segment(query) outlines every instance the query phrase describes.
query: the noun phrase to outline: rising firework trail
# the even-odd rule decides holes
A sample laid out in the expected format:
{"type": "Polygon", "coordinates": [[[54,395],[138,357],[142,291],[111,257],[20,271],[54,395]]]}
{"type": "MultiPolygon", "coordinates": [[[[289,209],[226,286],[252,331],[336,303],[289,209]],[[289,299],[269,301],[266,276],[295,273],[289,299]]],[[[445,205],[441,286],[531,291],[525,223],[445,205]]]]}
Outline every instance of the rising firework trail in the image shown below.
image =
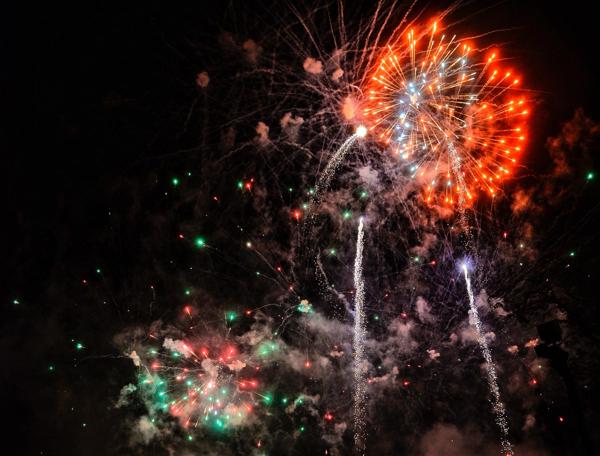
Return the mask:
{"type": "Polygon", "coordinates": [[[356,131],[345,141],[333,155],[331,159],[330,159],[316,184],[316,194],[315,199],[318,199],[322,192],[327,190],[339,166],[343,161],[350,149],[357,139],[366,137],[367,131],[366,127],[361,125],[357,127],[356,131]]]}
{"type": "Polygon", "coordinates": [[[467,265],[463,263],[462,267],[466,284],[472,321],[477,332],[477,340],[483,355],[486,362],[486,371],[489,388],[492,394],[492,403],[495,416],[495,420],[501,431],[501,444],[503,454],[507,456],[514,454],[509,438],[509,429],[507,420],[505,407],[501,399],[494,362],[487,341],[483,335],[481,321],[475,304],[473,291],[467,265]]]}
{"type": "Polygon", "coordinates": [[[363,266],[364,230],[363,217],[361,217],[359,222],[354,270],[355,304],[353,345],[354,357],[354,401],[353,405],[354,417],[354,438],[356,447],[359,452],[365,450],[365,418],[366,390],[364,366],[365,354],[365,320],[364,309],[365,289],[363,277],[363,266]]]}

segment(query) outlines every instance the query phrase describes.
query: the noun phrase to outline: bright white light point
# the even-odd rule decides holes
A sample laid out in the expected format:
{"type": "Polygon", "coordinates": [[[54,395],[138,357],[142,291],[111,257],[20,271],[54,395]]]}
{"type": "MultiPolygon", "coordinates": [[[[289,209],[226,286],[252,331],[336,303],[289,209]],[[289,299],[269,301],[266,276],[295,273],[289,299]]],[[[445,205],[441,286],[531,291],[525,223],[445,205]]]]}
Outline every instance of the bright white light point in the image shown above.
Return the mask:
{"type": "Polygon", "coordinates": [[[365,126],[361,125],[359,125],[356,129],[356,133],[355,131],[356,136],[360,138],[364,138],[365,137],[367,133],[367,129],[365,126]]]}
{"type": "Polygon", "coordinates": [[[252,247],[252,243],[250,242],[246,242],[246,246],[247,248],[251,248],[252,247]]]}
{"type": "Polygon", "coordinates": [[[467,266],[464,262],[462,265],[463,272],[464,270],[465,274],[467,271],[467,266]]]}

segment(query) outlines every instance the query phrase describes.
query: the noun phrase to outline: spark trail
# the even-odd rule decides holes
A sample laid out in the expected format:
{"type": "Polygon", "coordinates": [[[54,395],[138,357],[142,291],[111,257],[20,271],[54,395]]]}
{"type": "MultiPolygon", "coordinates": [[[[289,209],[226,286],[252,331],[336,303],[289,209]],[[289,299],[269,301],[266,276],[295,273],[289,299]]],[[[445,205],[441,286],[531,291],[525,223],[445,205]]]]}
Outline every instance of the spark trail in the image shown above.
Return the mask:
{"type": "Polygon", "coordinates": [[[354,423],[354,439],[357,450],[362,452],[365,448],[365,414],[366,398],[365,365],[364,361],[365,357],[365,320],[364,309],[365,289],[363,277],[363,268],[362,264],[363,258],[364,236],[364,230],[363,217],[361,217],[359,222],[354,270],[355,304],[353,345],[354,357],[354,362],[353,366],[354,374],[354,399],[353,403],[354,423]]]}
{"type": "Polygon", "coordinates": [[[356,132],[349,137],[344,142],[331,158],[327,164],[316,185],[315,200],[318,199],[322,192],[328,188],[339,166],[352,146],[358,138],[364,138],[366,134],[366,128],[363,126],[359,126],[356,130],[356,132]]]}
{"type": "Polygon", "coordinates": [[[489,346],[482,333],[482,327],[478,312],[475,304],[473,292],[467,266],[463,263],[462,267],[466,284],[469,303],[473,321],[477,332],[477,340],[486,362],[486,369],[488,385],[492,395],[492,403],[495,416],[495,420],[501,431],[501,443],[503,455],[510,456],[514,454],[513,449],[508,437],[509,431],[505,407],[501,399],[500,394],[495,367],[489,346]]]}

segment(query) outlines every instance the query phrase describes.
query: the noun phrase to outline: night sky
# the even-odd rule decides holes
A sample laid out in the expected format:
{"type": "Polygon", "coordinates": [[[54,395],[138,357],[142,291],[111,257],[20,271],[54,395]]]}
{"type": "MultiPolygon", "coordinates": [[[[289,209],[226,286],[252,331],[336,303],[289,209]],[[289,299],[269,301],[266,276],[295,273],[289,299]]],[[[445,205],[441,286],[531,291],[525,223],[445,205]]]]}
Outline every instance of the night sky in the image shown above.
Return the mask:
{"type": "MultiPolygon", "coordinates": [[[[11,6],[2,16],[2,103],[5,114],[1,131],[3,204],[0,402],[4,407],[3,444],[11,454],[61,455],[350,454],[357,452],[353,432],[353,273],[359,216],[366,218],[363,270],[366,292],[365,454],[467,456],[500,454],[501,436],[492,410],[484,360],[474,335],[460,262],[468,260],[485,337],[493,354],[515,455],[591,455],[598,451],[600,349],[598,300],[600,96],[598,89],[596,17],[584,2],[464,2],[443,21],[455,34],[473,36],[483,46],[493,46],[521,76],[531,107],[524,158],[495,199],[482,195],[467,209],[472,241],[465,243],[456,212],[425,205],[408,174],[383,156],[375,140],[356,143],[311,215],[310,207],[319,174],[356,125],[342,115],[344,98],[362,69],[356,66],[376,5],[348,2],[195,2],[110,2],[11,6]],[[181,410],[161,398],[160,380],[169,383],[165,396],[177,400],[191,377],[217,380],[225,425],[202,407],[197,425],[184,425],[181,410]],[[347,47],[340,47],[338,20],[343,8],[347,47]],[[309,72],[308,57],[323,62],[323,70],[309,72]],[[330,75],[338,65],[344,72],[338,81],[330,75]],[[179,343],[186,343],[196,352],[189,357],[179,343]]],[[[407,18],[425,24],[451,4],[433,2],[414,5],[407,18]]],[[[383,43],[411,5],[383,1],[382,9],[394,25],[381,28],[383,43]]]]}

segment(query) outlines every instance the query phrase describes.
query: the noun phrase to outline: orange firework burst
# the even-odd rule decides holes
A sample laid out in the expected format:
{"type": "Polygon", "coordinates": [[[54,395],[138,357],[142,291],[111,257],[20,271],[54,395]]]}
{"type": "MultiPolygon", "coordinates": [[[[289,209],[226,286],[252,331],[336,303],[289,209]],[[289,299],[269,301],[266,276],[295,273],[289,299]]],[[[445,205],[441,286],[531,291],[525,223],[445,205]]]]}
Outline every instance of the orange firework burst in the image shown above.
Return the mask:
{"type": "Polygon", "coordinates": [[[475,49],[472,43],[439,32],[436,23],[417,38],[413,29],[395,43],[386,46],[365,90],[366,98],[363,113],[370,133],[406,164],[412,176],[423,184],[426,202],[468,205],[479,189],[493,196],[498,192],[500,181],[510,175],[523,150],[526,121],[529,111],[523,90],[519,88],[519,79],[510,71],[502,70],[496,65],[497,57],[495,53],[475,49]]]}

